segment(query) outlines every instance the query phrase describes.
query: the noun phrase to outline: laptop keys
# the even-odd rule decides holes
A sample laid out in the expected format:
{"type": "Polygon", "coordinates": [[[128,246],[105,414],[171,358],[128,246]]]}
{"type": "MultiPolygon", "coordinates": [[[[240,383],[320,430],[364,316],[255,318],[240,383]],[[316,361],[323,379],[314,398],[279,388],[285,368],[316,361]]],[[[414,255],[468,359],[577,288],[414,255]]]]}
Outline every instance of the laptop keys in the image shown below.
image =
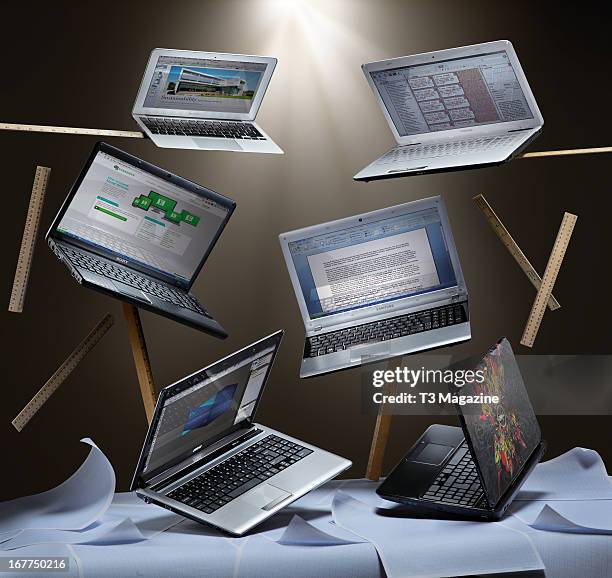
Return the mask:
{"type": "Polygon", "coordinates": [[[130,271],[98,259],[92,256],[64,247],[63,249],[75,265],[91,271],[100,275],[123,283],[141,290],[162,300],[193,311],[211,318],[211,317],[192,296],[186,293],[172,288],[130,271]]]}
{"type": "Polygon", "coordinates": [[[482,137],[474,139],[441,143],[435,143],[427,145],[412,145],[397,147],[389,151],[375,163],[379,165],[391,164],[426,158],[436,158],[476,153],[510,146],[520,139],[522,135],[500,135],[502,136],[482,137]]]}
{"type": "Polygon", "coordinates": [[[239,486],[235,489],[231,491],[228,495],[231,499],[239,497],[239,496],[258,485],[264,481],[262,478],[255,477],[239,486]]]}
{"type": "Polygon", "coordinates": [[[458,303],[384,320],[310,337],[306,342],[305,357],[315,357],[333,353],[347,349],[353,346],[389,340],[465,322],[467,321],[467,315],[463,305],[458,303]]]}
{"type": "Polygon", "coordinates": [[[482,496],[482,490],[476,467],[465,441],[463,442],[436,478],[434,482],[422,496],[423,499],[449,504],[465,506],[475,506],[482,496]]]}
{"type": "Polygon", "coordinates": [[[208,514],[212,513],[295,463],[311,454],[312,450],[273,435],[269,435],[217,465],[192,479],[178,488],[168,493],[168,497],[200,510],[208,514]]]}
{"type": "Polygon", "coordinates": [[[245,122],[215,121],[207,120],[181,119],[161,119],[150,117],[143,117],[142,120],[146,127],[154,134],[163,134],[221,138],[226,138],[260,140],[265,140],[265,137],[252,124],[245,122]]]}

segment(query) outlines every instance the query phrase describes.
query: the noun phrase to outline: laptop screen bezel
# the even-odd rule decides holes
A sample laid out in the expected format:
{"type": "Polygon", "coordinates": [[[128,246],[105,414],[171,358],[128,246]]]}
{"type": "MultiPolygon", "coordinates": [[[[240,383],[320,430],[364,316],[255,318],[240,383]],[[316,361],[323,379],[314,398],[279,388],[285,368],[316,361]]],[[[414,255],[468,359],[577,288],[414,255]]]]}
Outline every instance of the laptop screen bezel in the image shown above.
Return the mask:
{"type": "Polygon", "coordinates": [[[390,316],[420,305],[438,302],[461,295],[467,296],[467,289],[447,214],[445,205],[441,196],[434,196],[322,224],[309,227],[279,235],[280,244],[292,284],[307,333],[320,328],[322,330],[346,323],[352,323],[381,314],[390,316]],[[409,212],[424,210],[433,207],[437,208],[444,236],[456,281],[455,285],[422,293],[323,316],[311,319],[289,246],[291,242],[302,240],[314,236],[365,224],[409,212]]]}
{"type": "Polygon", "coordinates": [[[157,48],[151,52],[132,111],[132,115],[145,115],[167,117],[238,120],[254,121],[255,119],[277,63],[277,59],[272,57],[180,50],[157,48]],[[259,85],[252,102],[250,110],[246,113],[217,112],[145,107],[144,102],[158,61],[161,56],[169,57],[220,60],[250,63],[260,63],[266,66],[259,85]]]}
{"type": "Polygon", "coordinates": [[[188,291],[192,286],[199,273],[219,238],[236,207],[236,202],[216,192],[178,176],[103,142],[97,142],[92,152],[69,192],[46,235],[45,240],[51,239],[72,245],[110,260],[154,278],[188,291]],[[153,271],[145,266],[131,261],[127,264],[113,253],[101,247],[90,244],[70,236],[59,233],[57,228],[75,196],[96,157],[99,152],[108,154],[169,183],[181,187],[190,192],[217,203],[227,210],[227,214],[221,223],[215,235],[204,252],[200,261],[188,282],[184,282],[169,274],[153,271]]]}
{"type": "Polygon", "coordinates": [[[205,456],[207,450],[217,442],[239,430],[252,427],[263,393],[265,389],[284,334],[284,330],[279,330],[193,373],[164,388],[159,393],[154,412],[145,437],[130,489],[130,491],[147,484],[148,482],[185,461],[189,459],[189,466],[205,456]],[[273,346],[272,358],[269,364],[250,417],[245,418],[229,427],[217,435],[210,438],[198,453],[185,452],[152,471],[144,475],[145,464],[151,448],[155,432],[166,400],[183,388],[191,387],[189,381],[200,374],[222,366],[226,364],[232,365],[233,360],[249,351],[256,352],[259,347],[262,351],[273,346]]]}
{"type": "Polygon", "coordinates": [[[363,72],[373,92],[397,143],[401,145],[435,142],[460,138],[468,138],[476,134],[481,136],[528,129],[541,128],[545,122],[543,118],[511,42],[507,39],[475,45],[449,49],[373,62],[362,65],[363,72]],[[438,131],[401,136],[398,131],[389,112],[371,75],[374,72],[464,58],[492,53],[506,51],[527,102],[534,118],[517,121],[502,122],[438,131]]]}

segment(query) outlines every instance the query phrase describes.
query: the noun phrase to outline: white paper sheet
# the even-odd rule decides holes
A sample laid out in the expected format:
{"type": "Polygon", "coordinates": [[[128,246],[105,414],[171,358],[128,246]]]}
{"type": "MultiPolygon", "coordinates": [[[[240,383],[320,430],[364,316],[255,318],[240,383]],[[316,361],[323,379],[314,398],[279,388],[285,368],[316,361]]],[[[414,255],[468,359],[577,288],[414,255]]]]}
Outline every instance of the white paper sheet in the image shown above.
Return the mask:
{"type": "Polygon", "coordinates": [[[365,540],[336,525],[326,522],[325,529],[321,529],[308,522],[298,515],[294,515],[289,524],[278,541],[279,544],[286,545],[319,546],[333,546],[351,544],[364,542],[365,540]]]}
{"type": "Polygon", "coordinates": [[[110,506],[100,519],[84,529],[75,531],[55,529],[42,529],[38,528],[22,530],[7,533],[12,539],[0,540],[0,551],[11,550],[37,544],[61,543],[66,544],[116,545],[136,542],[149,539],[183,521],[183,517],[151,504],[146,504],[133,493],[115,494],[110,506]]]}
{"type": "Polygon", "coordinates": [[[312,509],[310,508],[331,510],[334,497],[337,491],[341,490],[350,496],[373,507],[390,507],[393,503],[383,499],[376,493],[376,489],[380,484],[382,480],[377,482],[365,479],[352,479],[350,480],[333,480],[307,494],[291,505],[297,509],[301,508],[312,509]]]}
{"type": "Polygon", "coordinates": [[[1,544],[6,541],[9,540],[20,533],[23,530],[19,529],[18,529],[10,531],[1,533],[0,534],[0,544],[1,544]]]}
{"type": "MultiPolygon", "coordinates": [[[[524,501],[513,504],[519,512],[498,523],[459,522],[405,518],[374,492],[376,483],[363,480],[330,482],[284,509],[257,529],[255,534],[241,538],[230,538],[213,529],[182,518],[155,506],[145,504],[132,493],[116,494],[110,506],[97,522],[73,534],[84,534],[111,522],[117,523],[105,535],[101,529],[93,545],[80,543],[72,546],[40,544],[0,553],[4,555],[46,555],[56,546],[72,553],[81,567],[81,578],[131,578],[136,575],[157,578],[204,575],[208,578],[287,578],[370,578],[384,574],[377,556],[377,551],[390,578],[412,575],[460,575],[471,572],[494,573],[486,564],[516,568],[515,560],[528,561],[534,556],[525,535],[537,546],[549,575],[561,578],[612,576],[612,536],[544,531],[525,525],[552,521],[558,527],[577,525],[592,529],[594,523],[604,527],[606,512],[596,512],[608,507],[612,500],[575,501],[570,492],[583,486],[591,496],[606,494],[610,481],[597,454],[586,450],[575,450],[536,467],[534,489],[562,497],[559,501],[548,502],[548,506],[570,523],[548,516],[538,519],[546,502],[524,501]],[[332,497],[341,488],[340,496],[356,498],[357,508],[343,509],[336,498],[333,515],[356,528],[331,524],[332,497]],[[137,542],[117,544],[127,528],[117,522],[128,517],[144,538],[137,542]],[[313,547],[318,540],[352,539],[355,534],[367,542],[339,544],[334,547],[313,547]],[[292,517],[296,514],[302,519],[296,529],[292,517]],[[277,543],[283,536],[290,539],[285,544],[277,543]],[[481,532],[469,527],[481,527],[481,532]]],[[[0,542],[15,533],[3,526],[0,542]]],[[[4,522],[3,511],[0,503],[0,521],[4,522]]],[[[71,562],[71,577],[76,566],[71,562]]]]}
{"type": "Polygon", "coordinates": [[[115,546],[76,545],[72,547],[83,569],[82,578],[132,578],[136,577],[159,578],[189,578],[193,577],[212,578],[231,578],[236,561],[236,549],[220,538],[215,538],[214,543],[205,537],[194,535],[184,536],[170,532],[165,532],[152,539],[128,545],[115,546]],[[171,538],[175,538],[168,545],[167,534],[171,538]]]}
{"type": "Polygon", "coordinates": [[[368,540],[375,546],[388,578],[458,576],[541,570],[544,566],[538,554],[525,534],[495,523],[452,521],[400,517],[394,514],[394,509],[374,509],[339,490],[334,499],[332,510],[334,521],[341,526],[368,540]]]}
{"type": "Polygon", "coordinates": [[[606,534],[612,534],[612,500],[583,500],[581,501],[552,501],[543,505],[542,502],[518,502],[512,506],[511,513],[526,524],[539,530],[575,533],[606,534]]]}
{"type": "Polygon", "coordinates": [[[146,539],[131,519],[127,518],[95,524],[89,529],[78,531],[47,529],[24,530],[15,538],[0,545],[0,550],[8,551],[33,545],[54,543],[67,544],[93,544],[102,545],[131,543],[146,539]]]}
{"type": "Polygon", "coordinates": [[[525,525],[515,516],[508,516],[501,523],[509,527],[517,528],[527,533],[538,551],[546,567],[546,576],[550,578],[575,578],[579,577],[598,578],[609,578],[612,574],[612,538],[607,535],[582,534],[544,531],[533,529],[525,525]]]}
{"type": "Polygon", "coordinates": [[[548,501],[557,500],[612,499],[612,484],[607,474],[605,466],[599,454],[593,450],[581,448],[575,448],[562,455],[542,463],[537,466],[525,482],[515,501],[534,500],[548,501]]]}
{"type": "MultiPolygon", "coordinates": [[[[255,534],[246,539],[239,550],[233,572],[226,573],[222,578],[376,578],[384,576],[374,547],[368,543],[347,544],[337,547],[316,547],[281,545],[255,534]]],[[[209,578],[208,572],[200,574],[209,578]]]]}
{"type": "Polygon", "coordinates": [[[112,466],[104,454],[88,437],[81,441],[91,446],[90,453],[82,464],[72,476],[54,489],[38,494],[0,503],[0,533],[18,529],[51,529],[74,530],[86,528],[99,519],[111,503],[115,488],[115,475],[112,466]]]}
{"type": "Polygon", "coordinates": [[[147,504],[142,500],[133,492],[119,493],[114,495],[112,502],[107,511],[99,521],[104,522],[125,518],[126,517],[132,520],[144,538],[148,539],[168,529],[177,524],[185,521],[184,517],[173,513],[159,506],[152,504],[147,504]]]}

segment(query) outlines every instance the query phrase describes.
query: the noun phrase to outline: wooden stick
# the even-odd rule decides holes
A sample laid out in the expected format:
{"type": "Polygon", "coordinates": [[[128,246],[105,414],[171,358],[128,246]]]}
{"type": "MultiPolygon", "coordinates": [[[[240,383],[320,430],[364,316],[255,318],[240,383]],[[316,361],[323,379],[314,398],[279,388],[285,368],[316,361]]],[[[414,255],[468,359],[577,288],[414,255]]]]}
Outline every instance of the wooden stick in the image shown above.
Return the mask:
{"type": "Polygon", "coordinates": [[[97,129],[74,127],[39,125],[31,125],[0,122],[0,130],[26,132],[37,132],[61,134],[91,135],[96,136],[116,137],[139,138],[144,138],[144,133],[137,131],[127,131],[119,130],[97,129]]]}
{"type": "Polygon", "coordinates": [[[22,313],[33,258],[44,200],[51,169],[43,166],[37,166],[24,228],[13,285],[8,308],[10,312],[22,313]]]}
{"type": "MultiPolygon", "coordinates": [[[[366,478],[373,481],[378,481],[381,475],[382,467],[390,430],[392,414],[385,412],[389,404],[380,403],[379,407],[370,450],[366,472],[366,478]]],[[[385,384],[384,391],[384,395],[393,395],[396,390],[396,384],[385,384]]]]}
{"type": "Polygon", "coordinates": [[[534,302],[520,342],[523,346],[533,347],[534,342],[544,315],[546,304],[550,297],[574,228],[577,219],[577,215],[565,212],[543,276],[541,285],[538,291],[534,302]]]}
{"type": "Polygon", "coordinates": [[[105,316],[97,325],[81,342],[34,396],[12,422],[13,426],[20,432],[48,400],[51,396],[69,376],[78,365],[103,337],[112,326],[114,322],[113,318],[110,314],[106,314],[105,316]]]}
{"type": "Polygon", "coordinates": [[[145,411],[149,425],[152,419],[156,403],[156,395],[151,368],[142,326],[139,314],[138,308],[128,303],[123,303],[123,311],[127,324],[130,343],[132,350],[145,411]]]}
{"type": "Polygon", "coordinates": [[[593,147],[591,148],[571,149],[547,151],[530,152],[519,155],[517,158],[537,158],[563,156],[607,153],[612,153],[612,147],[593,147]]]}
{"type": "MultiPolygon", "coordinates": [[[[518,245],[483,195],[480,194],[472,198],[500,240],[537,290],[541,288],[542,280],[518,245]]],[[[561,306],[554,296],[551,294],[548,304],[549,310],[555,310],[560,308],[561,306]]]]}

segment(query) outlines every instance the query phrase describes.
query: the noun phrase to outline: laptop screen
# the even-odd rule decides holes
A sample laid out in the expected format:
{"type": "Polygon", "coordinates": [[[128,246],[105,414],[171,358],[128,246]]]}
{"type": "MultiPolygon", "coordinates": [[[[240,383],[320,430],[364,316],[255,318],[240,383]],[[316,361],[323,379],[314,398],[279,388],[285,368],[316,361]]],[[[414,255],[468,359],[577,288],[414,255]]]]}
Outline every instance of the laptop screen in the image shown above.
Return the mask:
{"type": "Polygon", "coordinates": [[[457,282],[438,208],[434,206],[416,211],[407,206],[404,212],[396,212],[388,217],[290,242],[288,246],[310,318],[315,319],[355,309],[455,286],[457,282]]]}
{"type": "Polygon", "coordinates": [[[146,475],[178,462],[223,437],[231,428],[252,417],[256,404],[266,380],[280,342],[282,333],[278,333],[178,382],[166,390],[161,408],[157,408],[158,419],[152,425],[154,431],[142,473],[146,475]]]}
{"type": "Polygon", "coordinates": [[[184,110],[202,112],[249,113],[255,96],[267,67],[265,63],[243,62],[232,60],[193,58],[161,55],[158,59],[145,98],[143,106],[149,108],[184,110]]]}
{"type": "Polygon", "coordinates": [[[404,66],[371,72],[371,77],[400,136],[406,136],[497,123],[532,119],[533,115],[506,51],[498,52],[411,66],[404,66]]]}
{"type": "Polygon", "coordinates": [[[145,271],[184,286],[188,285],[209,248],[216,238],[228,215],[229,209],[213,200],[169,182],[100,150],[96,155],[55,230],[58,235],[75,239],[85,244],[102,250],[121,263],[135,264],[145,271]]]}
{"type": "Polygon", "coordinates": [[[475,395],[498,396],[499,403],[484,403],[468,409],[468,405],[458,406],[473,451],[473,455],[482,476],[485,491],[489,504],[494,507],[520,472],[541,439],[540,428],[510,344],[505,337],[490,351],[474,369],[485,371],[485,380],[481,383],[468,383],[461,388],[461,395],[475,395]]]}

